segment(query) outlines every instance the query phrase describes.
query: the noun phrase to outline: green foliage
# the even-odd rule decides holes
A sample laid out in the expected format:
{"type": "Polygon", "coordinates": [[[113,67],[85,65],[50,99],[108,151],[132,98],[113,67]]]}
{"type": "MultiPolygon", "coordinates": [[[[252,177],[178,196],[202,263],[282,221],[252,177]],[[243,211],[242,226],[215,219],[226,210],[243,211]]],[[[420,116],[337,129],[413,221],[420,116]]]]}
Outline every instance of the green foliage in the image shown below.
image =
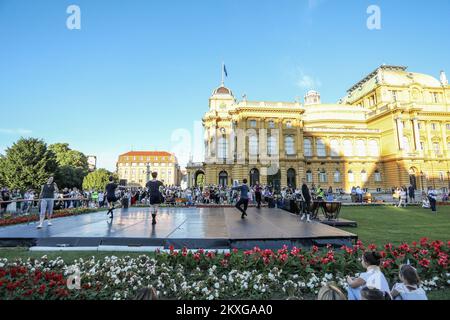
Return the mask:
{"type": "Polygon", "coordinates": [[[55,181],[60,188],[72,188],[74,187],[81,188],[84,177],[88,174],[88,164],[87,157],[82,153],[78,151],[70,149],[68,143],[57,143],[49,146],[49,150],[51,150],[55,155],[58,166],[55,175],[55,181]]]}
{"type": "Polygon", "coordinates": [[[32,138],[21,138],[6,150],[6,155],[0,159],[0,181],[10,188],[23,190],[30,188],[39,190],[41,185],[44,184],[48,177],[54,175],[57,168],[56,158],[53,152],[50,151],[43,140],[32,138]]]}
{"type": "Polygon", "coordinates": [[[109,178],[112,174],[112,173],[104,169],[99,169],[92,172],[90,173],[84,178],[82,186],[84,190],[104,190],[106,186],[109,182],[109,178]]]}

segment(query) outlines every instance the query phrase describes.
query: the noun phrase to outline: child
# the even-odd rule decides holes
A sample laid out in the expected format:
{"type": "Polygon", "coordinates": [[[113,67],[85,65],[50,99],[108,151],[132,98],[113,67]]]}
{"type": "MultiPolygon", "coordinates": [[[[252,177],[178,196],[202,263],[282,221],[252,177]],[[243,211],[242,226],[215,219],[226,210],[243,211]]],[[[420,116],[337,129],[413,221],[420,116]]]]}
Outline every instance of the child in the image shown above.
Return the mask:
{"type": "Polygon", "coordinates": [[[417,273],[416,269],[409,265],[401,265],[399,273],[399,277],[402,283],[396,283],[393,287],[391,294],[394,300],[428,300],[425,292],[420,286],[420,279],[417,273]]]}
{"type": "Polygon", "coordinates": [[[384,275],[380,269],[381,255],[377,252],[372,252],[366,251],[363,255],[361,263],[363,267],[367,270],[367,272],[361,273],[358,278],[354,278],[348,277],[347,282],[349,286],[347,290],[348,292],[348,300],[361,300],[361,289],[367,287],[380,290],[388,296],[390,295],[390,291],[389,286],[386,279],[384,275]]]}

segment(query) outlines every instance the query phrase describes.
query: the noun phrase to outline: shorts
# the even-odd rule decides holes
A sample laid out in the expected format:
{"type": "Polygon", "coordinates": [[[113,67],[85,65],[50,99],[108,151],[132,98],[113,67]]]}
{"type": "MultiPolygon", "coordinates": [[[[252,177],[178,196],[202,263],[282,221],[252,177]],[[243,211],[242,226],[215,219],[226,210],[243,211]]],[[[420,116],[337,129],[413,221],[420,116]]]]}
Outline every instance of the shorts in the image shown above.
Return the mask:
{"type": "Polygon", "coordinates": [[[156,204],[160,204],[162,203],[162,199],[161,199],[162,197],[157,195],[153,195],[151,196],[150,197],[150,204],[152,205],[156,204]]]}
{"type": "Polygon", "coordinates": [[[112,203],[118,201],[118,198],[115,196],[108,196],[107,199],[108,203],[112,203]]]}

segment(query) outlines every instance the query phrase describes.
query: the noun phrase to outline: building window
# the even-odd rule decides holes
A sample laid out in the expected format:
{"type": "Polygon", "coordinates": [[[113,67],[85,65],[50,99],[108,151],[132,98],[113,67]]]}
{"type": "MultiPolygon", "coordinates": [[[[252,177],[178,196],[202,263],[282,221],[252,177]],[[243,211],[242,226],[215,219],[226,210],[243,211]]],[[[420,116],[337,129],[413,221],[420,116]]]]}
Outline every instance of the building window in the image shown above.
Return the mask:
{"type": "Polygon", "coordinates": [[[381,188],[376,188],[376,192],[380,193],[382,191],[381,188]]]}
{"type": "Polygon", "coordinates": [[[392,101],[396,102],[397,100],[398,102],[398,91],[394,90],[389,91],[391,92],[391,95],[392,101]]]}
{"type": "Polygon", "coordinates": [[[444,172],[440,171],[439,174],[439,179],[442,183],[444,180],[444,172]]]}
{"type": "Polygon", "coordinates": [[[311,157],[312,155],[312,147],[311,140],[309,139],[304,139],[304,155],[307,157],[311,157]]]}
{"type": "Polygon", "coordinates": [[[323,183],[327,182],[327,175],[325,171],[323,170],[321,171],[320,171],[318,175],[319,179],[320,184],[321,183],[323,183]]]}
{"type": "Polygon", "coordinates": [[[339,141],[335,139],[332,139],[330,142],[330,152],[332,157],[338,157],[340,152],[339,143],[339,141]]]}
{"type": "Polygon", "coordinates": [[[141,155],[140,160],[143,161],[144,159],[143,155],[142,157],[141,155]]]}
{"type": "Polygon", "coordinates": [[[285,146],[286,154],[289,155],[295,155],[294,138],[291,136],[286,136],[285,139],[285,146]]]}
{"type": "Polygon", "coordinates": [[[403,145],[403,150],[408,153],[410,152],[410,146],[409,139],[407,137],[403,137],[402,141],[403,145]]]}
{"type": "Polygon", "coordinates": [[[320,157],[325,157],[326,155],[325,143],[323,139],[318,139],[316,143],[317,151],[317,156],[320,157]]]}
{"type": "Polygon", "coordinates": [[[378,142],[375,140],[370,140],[369,143],[369,152],[370,156],[375,157],[379,156],[379,149],[378,142]]]}
{"type": "Polygon", "coordinates": [[[255,135],[253,135],[249,137],[249,151],[250,155],[254,156],[258,155],[258,137],[255,135]]]}
{"type": "Polygon", "coordinates": [[[228,146],[227,139],[224,137],[220,137],[218,141],[218,158],[221,159],[226,159],[228,154],[228,146]]]}
{"type": "Polygon", "coordinates": [[[348,139],[347,139],[345,140],[344,141],[344,155],[348,157],[354,156],[353,155],[353,148],[352,141],[348,139]]]}
{"type": "Polygon", "coordinates": [[[436,123],[432,123],[431,126],[432,130],[437,130],[437,124],[436,123]]]}
{"type": "Polygon", "coordinates": [[[348,172],[348,181],[350,182],[354,182],[354,175],[352,171],[350,169],[348,172]]]}
{"type": "Polygon", "coordinates": [[[271,155],[276,155],[278,154],[277,145],[277,140],[275,136],[270,136],[268,139],[268,144],[267,142],[268,148],[268,154],[271,155]]]}
{"type": "Polygon", "coordinates": [[[420,145],[421,150],[425,150],[425,147],[424,149],[425,145],[423,141],[422,142],[421,140],[420,145]]]}
{"type": "Polygon", "coordinates": [[[250,127],[255,128],[256,126],[256,120],[250,120],[250,127]]]}
{"type": "Polygon", "coordinates": [[[136,156],[135,157],[134,155],[133,160],[136,161],[136,156]]]}
{"type": "Polygon", "coordinates": [[[313,176],[311,171],[309,169],[306,173],[306,180],[308,183],[312,183],[313,181],[313,176]]]}
{"type": "Polygon", "coordinates": [[[439,101],[439,94],[437,93],[432,93],[433,102],[436,103],[440,102],[439,101]]]}
{"type": "Polygon", "coordinates": [[[341,175],[339,170],[337,169],[334,173],[334,182],[337,183],[341,182],[341,175]]]}
{"type": "Polygon", "coordinates": [[[275,128],[275,124],[273,120],[272,120],[268,122],[268,127],[271,128],[275,128]]]}
{"type": "Polygon", "coordinates": [[[433,150],[435,155],[440,155],[440,148],[439,143],[435,142],[434,144],[433,142],[433,150]]]}
{"type": "Polygon", "coordinates": [[[287,121],[286,124],[286,128],[292,128],[292,122],[291,121],[287,121]]]}
{"type": "Polygon", "coordinates": [[[357,140],[356,143],[357,153],[359,157],[365,157],[366,155],[366,148],[365,144],[363,140],[357,140]]]}
{"type": "Polygon", "coordinates": [[[375,182],[381,182],[381,173],[377,170],[375,170],[374,174],[374,178],[375,182]]]}
{"type": "Polygon", "coordinates": [[[361,173],[361,181],[363,182],[367,182],[367,172],[364,170],[362,170],[361,173]]]}

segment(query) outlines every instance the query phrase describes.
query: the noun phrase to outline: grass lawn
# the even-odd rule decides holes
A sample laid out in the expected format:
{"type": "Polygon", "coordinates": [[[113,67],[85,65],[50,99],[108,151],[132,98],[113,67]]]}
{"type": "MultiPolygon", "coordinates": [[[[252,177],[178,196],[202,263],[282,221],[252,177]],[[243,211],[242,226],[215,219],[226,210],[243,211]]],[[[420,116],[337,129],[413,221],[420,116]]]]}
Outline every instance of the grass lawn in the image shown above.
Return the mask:
{"type": "Polygon", "coordinates": [[[417,207],[398,208],[393,206],[354,207],[347,206],[343,206],[341,210],[341,217],[347,219],[356,221],[358,224],[358,228],[341,228],[349,232],[356,233],[360,239],[366,244],[373,243],[379,245],[383,245],[387,243],[399,244],[403,242],[419,241],[423,236],[433,240],[441,240],[445,242],[450,240],[450,206],[444,206],[438,207],[437,214],[433,214],[430,210],[417,207]]]}

